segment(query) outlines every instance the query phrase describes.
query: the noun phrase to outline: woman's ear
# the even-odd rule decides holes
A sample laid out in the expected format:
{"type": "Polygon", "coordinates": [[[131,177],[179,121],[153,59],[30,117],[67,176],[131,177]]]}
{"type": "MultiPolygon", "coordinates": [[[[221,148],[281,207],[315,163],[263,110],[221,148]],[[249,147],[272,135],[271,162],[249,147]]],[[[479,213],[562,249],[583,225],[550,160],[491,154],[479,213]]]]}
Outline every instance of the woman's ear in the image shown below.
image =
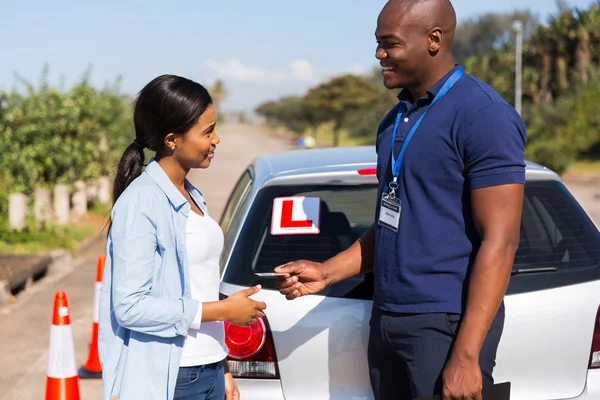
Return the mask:
{"type": "Polygon", "coordinates": [[[173,133],[168,133],[170,134],[167,134],[164,140],[165,146],[173,151],[174,151],[177,145],[176,141],[177,137],[177,135],[173,133]]]}

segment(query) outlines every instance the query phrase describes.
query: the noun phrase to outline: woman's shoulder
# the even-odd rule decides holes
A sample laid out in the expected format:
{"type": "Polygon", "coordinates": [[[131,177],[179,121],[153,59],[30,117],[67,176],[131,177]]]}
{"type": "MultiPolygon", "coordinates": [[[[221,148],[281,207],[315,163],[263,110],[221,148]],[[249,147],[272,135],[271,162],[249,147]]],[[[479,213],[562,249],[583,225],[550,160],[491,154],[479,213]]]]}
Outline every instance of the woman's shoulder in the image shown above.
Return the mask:
{"type": "Polygon", "coordinates": [[[140,176],[133,180],[120,196],[113,208],[117,210],[123,208],[129,208],[134,207],[139,210],[150,210],[168,204],[167,198],[154,180],[149,177],[147,173],[143,172],[140,176]]]}

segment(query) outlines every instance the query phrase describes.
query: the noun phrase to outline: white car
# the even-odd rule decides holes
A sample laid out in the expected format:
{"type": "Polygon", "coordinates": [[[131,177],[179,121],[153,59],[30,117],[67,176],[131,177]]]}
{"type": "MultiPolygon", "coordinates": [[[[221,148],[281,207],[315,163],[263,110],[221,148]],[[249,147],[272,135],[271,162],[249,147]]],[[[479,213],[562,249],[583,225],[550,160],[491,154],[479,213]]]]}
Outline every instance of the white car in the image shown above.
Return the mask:
{"type": "MultiPolygon", "coordinates": [[[[257,158],[241,176],[231,195],[220,222],[226,234],[222,263],[221,294],[226,296],[259,283],[265,288],[253,297],[267,303],[266,317],[249,328],[226,324],[226,338],[229,349],[228,363],[236,378],[243,400],[271,400],[372,399],[367,362],[367,348],[373,289],[371,274],[362,275],[337,284],[318,294],[289,301],[275,289],[273,278],[260,278],[255,272],[271,271],[276,265],[299,259],[323,261],[348,247],[373,223],[377,199],[376,156],[373,146],[297,151],[257,158]],[[321,197],[320,234],[271,235],[274,199],[289,196],[321,197]]],[[[528,162],[520,243],[505,301],[506,319],[494,373],[496,382],[512,382],[511,400],[560,399],[600,399],[600,232],[554,172],[541,166],[528,162]]]]}

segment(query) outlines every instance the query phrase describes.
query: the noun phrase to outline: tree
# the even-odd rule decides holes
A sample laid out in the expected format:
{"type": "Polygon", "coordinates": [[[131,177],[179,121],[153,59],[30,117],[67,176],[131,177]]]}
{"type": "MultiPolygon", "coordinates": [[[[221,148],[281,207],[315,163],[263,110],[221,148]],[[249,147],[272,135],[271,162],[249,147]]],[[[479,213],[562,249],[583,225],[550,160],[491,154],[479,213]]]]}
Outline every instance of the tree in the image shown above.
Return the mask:
{"type": "Polygon", "coordinates": [[[220,112],[220,106],[222,101],[226,98],[227,94],[227,91],[225,86],[222,80],[218,79],[215,83],[210,91],[211,96],[216,105],[220,112]]]}
{"type": "Polygon", "coordinates": [[[583,154],[589,157],[598,156],[597,152],[600,146],[600,109],[596,100],[600,97],[600,79],[588,85],[582,86],[567,95],[557,99],[554,103],[545,103],[529,106],[527,122],[528,128],[528,145],[526,149],[526,156],[560,173],[566,170],[569,165],[583,154]]]}
{"type": "Polygon", "coordinates": [[[329,121],[329,117],[327,111],[317,107],[313,107],[312,105],[308,103],[306,97],[303,97],[302,100],[302,110],[301,108],[302,117],[306,122],[309,128],[311,129],[313,138],[316,139],[317,135],[318,126],[321,124],[329,121]]]}
{"type": "MultiPolygon", "coordinates": [[[[550,103],[562,95],[566,94],[579,84],[592,81],[600,66],[600,3],[596,3],[586,10],[563,9],[558,15],[552,16],[546,24],[536,26],[531,32],[529,39],[525,41],[523,51],[523,99],[535,103],[550,103]]],[[[507,42],[505,47],[468,57],[462,62],[468,72],[489,83],[508,101],[512,102],[514,98],[515,57],[512,42],[507,42]]]]}
{"type": "Polygon", "coordinates": [[[457,28],[454,40],[453,51],[455,58],[461,63],[467,58],[486,54],[496,50],[501,50],[511,45],[513,35],[511,35],[513,21],[518,19],[524,23],[524,37],[526,41],[539,24],[537,17],[529,11],[524,11],[515,11],[511,13],[486,13],[470,19],[460,24],[457,28]]]}
{"type": "Polygon", "coordinates": [[[133,138],[130,108],[125,97],[114,91],[118,85],[99,90],[90,86],[87,73],[79,83],[65,93],[47,84],[47,68],[45,68],[38,88],[23,80],[26,90],[24,94],[14,90],[0,95],[0,149],[0,170],[5,172],[4,185],[7,190],[31,194],[36,185],[49,186],[59,183],[71,183],[79,179],[86,180],[109,174],[112,167],[116,166],[125,147],[133,138]],[[98,144],[105,139],[109,147],[104,148],[98,144]]]}
{"type": "Polygon", "coordinates": [[[275,125],[279,123],[278,118],[278,105],[276,101],[268,101],[258,106],[255,110],[255,112],[266,120],[270,124],[275,125]]]}
{"type": "Polygon", "coordinates": [[[275,101],[270,101],[259,106],[255,111],[266,119],[271,125],[278,126],[282,126],[293,132],[297,135],[301,135],[309,126],[309,119],[305,113],[303,98],[296,96],[288,96],[275,101]]]}
{"type": "Polygon", "coordinates": [[[362,77],[351,75],[345,75],[333,79],[327,82],[309,90],[305,99],[308,106],[314,109],[322,110],[329,120],[335,121],[334,129],[333,146],[339,146],[339,134],[343,124],[345,116],[352,112],[371,106],[377,98],[377,92],[375,87],[366,79],[362,77]]]}
{"type": "Polygon", "coordinates": [[[369,76],[367,76],[367,80],[372,84],[376,95],[376,99],[371,106],[358,110],[346,116],[344,123],[344,127],[352,138],[362,138],[361,142],[367,145],[374,144],[376,140],[376,131],[378,126],[382,119],[398,101],[398,90],[388,90],[382,83],[382,76],[380,68],[374,68],[369,76]]]}

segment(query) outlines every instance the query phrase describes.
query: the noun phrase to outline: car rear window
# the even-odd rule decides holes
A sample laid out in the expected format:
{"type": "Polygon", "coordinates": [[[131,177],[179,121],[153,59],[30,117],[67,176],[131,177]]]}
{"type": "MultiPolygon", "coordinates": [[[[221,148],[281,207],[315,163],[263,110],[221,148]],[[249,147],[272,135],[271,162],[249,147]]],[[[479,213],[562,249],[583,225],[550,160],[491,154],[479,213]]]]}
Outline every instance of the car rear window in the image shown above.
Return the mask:
{"type": "MultiPolygon", "coordinates": [[[[357,240],[374,221],[374,214],[377,202],[377,185],[304,185],[300,186],[273,186],[260,190],[245,221],[223,277],[224,282],[246,286],[250,286],[259,283],[266,289],[274,289],[273,279],[256,277],[253,273],[271,271],[275,267],[290,261],[303,259],[321,262],[344,250],[357,240]],[[273,198],[288,196],[321,197],[321,232],[316,235],[294,235],[274,236],[270,234],[273,198]]],[[[600,234],[561,182],[552,181],[528,181],[526,185],[521,232],[521,241],[516,255],[514,269],[558,268],[571,270],[596,266],[600,261],[600,234]]],[[[372,299],[372,273],[352,278],[328,288],[321,294],[333,297],[372,299]]]]}
{"type": "Polygon", "coordinates": [[[596,266],[600,261],[600,241],[598,232],[584,212],[561,182],[553,181],[531,181],[526,184],[520,235],[520,241],[515,260],[514,269],[556,268],[560,270],[586,268],[596,266]]]}
{"type": "MultiPolygon", "coordinates": [[[[277,266],[290,261],[303,259],[321,262],[344,250],[360,237],[373,222],[376,203],[377,185],[322,185],[304,186],[273,186],[260,190],[251,208],[232,253],[223,278],[226,283],[248,286],[260,283],[265,289],[274,288],[272,278],[259,278],[253,272],[270,272],[277,266]],[[316,235],[270,235],[273,199],[288,196],[321,197],[320,233],[316,235]]],[[[322,294],[337,297],[372,298],[372,284],[371,273],[352,278],[326,289],[322,294]]]]}

